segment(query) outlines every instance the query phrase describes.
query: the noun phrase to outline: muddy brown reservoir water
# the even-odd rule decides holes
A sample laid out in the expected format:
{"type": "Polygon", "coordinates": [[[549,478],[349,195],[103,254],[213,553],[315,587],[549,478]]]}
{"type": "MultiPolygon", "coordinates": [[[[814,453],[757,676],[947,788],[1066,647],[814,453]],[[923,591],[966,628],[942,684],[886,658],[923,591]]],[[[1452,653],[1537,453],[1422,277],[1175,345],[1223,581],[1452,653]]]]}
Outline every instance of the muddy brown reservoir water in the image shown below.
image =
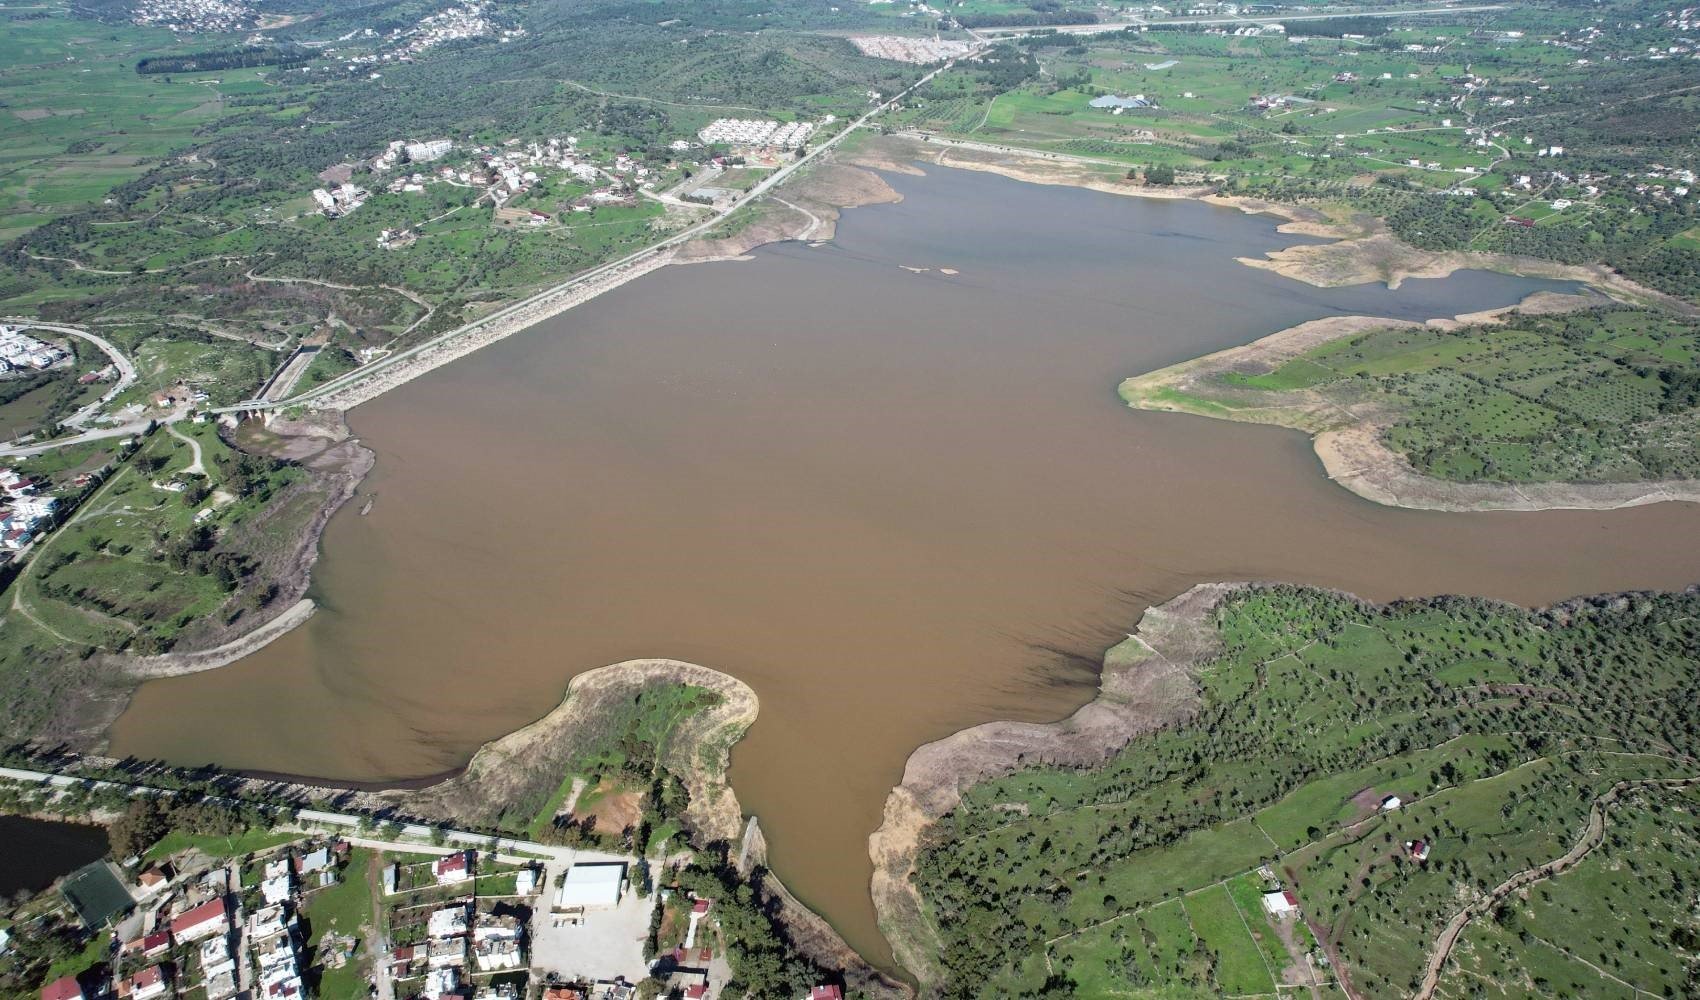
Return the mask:
{"type": "Polygon", "coordinates": [[[1148,607],[1200,581],[1267,578],[1341,587],[1377,599],[1455,591],[1536,603],[1602,590],[1681,586],[1700,579],[1700,506],[1668,504],[1610,513],[1448,514],[1385,509],[1328,483],[1302,434],[1124,408],[1114,393],[1119,379],[1332,313],[1428,318],[1503,305],[1550,284],[1472,272],[1403,287],[1321,290],[1234,262],[1292,242],[1265,219],[1189,203],[1145,202],[952,170],[892,179],[907,201],[848,213],[834,245],[772,247],[750,262],[670,267],[378,399],[350,416],[380,459],[367,488],[383,498],[367,518],[351,505],[332,522],[314,586],[324,608],[309,624],[228,669],[145,685],[114,731],[115,752],[346,779],[397,779],[441,772],[554,706],[571,674],[631,657],[674,656],[724,670],[755,686],[762,717],[735,753],[732,779],[745,806],[763,818],[777,871],[872,958],[885,957],[868,899],[867,838],[908,753],[921,743],[991,718],[1056,719],[1092,696],[1096,661],[1148,607]]]}

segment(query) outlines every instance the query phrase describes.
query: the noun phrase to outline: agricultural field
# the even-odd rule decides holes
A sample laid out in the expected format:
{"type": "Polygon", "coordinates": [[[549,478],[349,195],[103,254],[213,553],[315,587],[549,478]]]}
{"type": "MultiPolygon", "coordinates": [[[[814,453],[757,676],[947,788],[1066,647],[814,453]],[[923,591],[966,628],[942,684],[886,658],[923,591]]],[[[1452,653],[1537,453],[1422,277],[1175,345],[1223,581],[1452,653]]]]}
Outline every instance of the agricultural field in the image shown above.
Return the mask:
{"type": "Polygon", "coordinates": [[[973,67],[937,78],[890,120],[893,124],[956,137],[1115,164],[1154,183],[1203,183],[1284,202],[1363,212],[1381,218],[1399,237],[1423,249],[1505,251],[1573,263],[1604,261],[1648,285],[1692,299],[1700,294],[1700,257],[1693,237],[1700,152],[1685,92],[1692,45],[1667,13],[1627,2],[1602,10],[1530,8],[1403,18],[1341,17],[1290,23],[1280,32],[1252,25],[1135,27],[1087,36],[1034,32],[1003,43],[1033,59],[1032,72],[995,78],[973,67]],[[1094,108],[1091,101],[1108,97],[1139,98],[1139,106],[1094,108]]]}
{"type": "Polygon", "coordinates": [[[1387,425],[1385,441],[1420,471],[1442,479],[1466,482],[1615,482],[1700,477],[1700,324],[1657,312],[1611,307],[1563,315],[1513,315],[1501,324],[1468,326],[1453,330],[1402,327],[1371,331],[1324,344],[1267,372],[1226,372],[1192,391],[1200,399],[1233,408],[1324,401],[1343,413],[1376,413],[1387,425]]]}
{"type": "Polygon", "coordinates": [[[0,39],[0,241],[7,242],[44,223],[99,206],[111,189],[140,176],[159,160],[195,143],[198,131],[226,114],[228,98],[248,92],[265,74],[256,70],[232,70],[213,78],[172,80],[162,76],[140,76],[132,69],[138,59],[177,44],[171,33],[161,28],[95,24],[66,16],[29,17],[19,13],[7,17],[0,39]]]}
{"type": "Polygon", "coordinates": [[[1441,970],[1441,995],[1469,995],[1478,975],[1491,977],[1512,995],[1552,995],[1532,982],[1582,984],[1575,989],[1679,989],[1700,959],[1690,897],[1669,882],[1700,850],[1688,817],[1697,804],[1691,753],[1700,735],[1692,718],[1700,594],[1645,596],[1534,612],[1478,600],[1439,599],[1373,607],[1338,594],[1271,585],[1228,596],[1213,617],[1222,652],[1198,677],[1203,703],[1189,722],[1137,739],[1101,767],[1080,772],[1032,768],[978,785],[932,830],[916,878],[945,946],[943,996],[1018,994],[1051,987],[1093,995],[1274,995],[1289,988],[1334,990],[1342,978],[1365,996],[1407,995],[1421,977],[1441,928],[1468,903],[1484,907],[1441,970]],[[1500,883],[1571,852],[1583,859],[1518,896],[1495,896],[1500,883]],[[1297,915],[1273,915],[1261,901],[1273,889],[1293,894],[1297,915]],[[1657,908],[1644,914],[1631,900],[1657,885],[1657,908]],[[1614,942],[1644,941],[1637,956],[1614,942]],[[1604,834],[1589,840],[1591,815],[1604,834]]]}

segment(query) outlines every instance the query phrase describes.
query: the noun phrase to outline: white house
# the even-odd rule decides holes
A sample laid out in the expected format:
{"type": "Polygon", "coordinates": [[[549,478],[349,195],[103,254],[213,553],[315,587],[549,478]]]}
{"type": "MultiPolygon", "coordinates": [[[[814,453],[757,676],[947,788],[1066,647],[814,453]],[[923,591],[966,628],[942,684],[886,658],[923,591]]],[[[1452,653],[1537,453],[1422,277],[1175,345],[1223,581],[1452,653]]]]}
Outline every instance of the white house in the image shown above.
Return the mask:
{"type": "Polygon", "coordinates": [[[1298,910],[1296,897],[1289,890],[1281,889],[1263,893],[1262,906],[1269,915],[1279,918],[1296,914],[1298,910]]]}
{"type": "Polygon", "coordinates": [[[232,972],[236,969],[227,937],[215,937],[205,940],[200,949],[201,969],[204,979],[209,981],[222,974],[232,972]]]}
{"type": "Polygon", "coordinates": [[[443,938],[464,935],[468,929],[467,911],[465,905],[458,905],[437,910],[429,916],[427,926],[428,937],[443,938]]]}
{"type": "Polygon", "coordinates": [[[474,949],[474,957],[479,970],[485,972],[509,970],[520,968],[523,964],[520,943],[514,940],[493,940],[478,943],[474,949]]]}
{"type": "Polygon", "coordinates": [[[1396,795],[1389,795],[1382,800],[1380,808],[1385,812],[1389,812],[1397,810],[1401,807],[1403,803],[1400,797],[1396,795]]]}
{"type": "Polygon", "coordinates": [[[444,995],[455,991],[458,984],[458,972],[452,968],[442,968],[431,971],[427,977],[423,993],[427,1000],[437,1000],[444,995]]]}
{"type": "Polygon", "coordinates": [[[304,875],[330,868],[333,863],[329,847],[321,847],[316,850],[305,855],[301,858],[297,867],[298,872],[304,875]]]}
{"type": "Polygon", "coordinates": [[[281,876],[261,882],[260,887],[263,899],[269,905],[276,905],[288,900],[291,895],[290,879],[286,876],[281,876]]]}

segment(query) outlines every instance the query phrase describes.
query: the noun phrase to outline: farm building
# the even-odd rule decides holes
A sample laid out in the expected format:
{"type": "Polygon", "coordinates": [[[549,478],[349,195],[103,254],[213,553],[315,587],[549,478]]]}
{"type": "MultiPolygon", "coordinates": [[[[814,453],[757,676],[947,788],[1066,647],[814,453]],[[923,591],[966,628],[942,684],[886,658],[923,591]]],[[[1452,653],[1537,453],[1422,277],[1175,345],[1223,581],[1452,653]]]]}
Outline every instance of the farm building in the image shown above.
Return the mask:
{"type": "Polygon", "coordinates": [[[1284,917],[1294,915],[1298,912],[1297,900],[1291,890],[1283,889],[1278,889],[1263,893],[1262,902],[1263,907],[1268,914],[1275,917],[1284,917]]]}
{"type": "Polygon", "coordinates": [[[575,907],[616,906],[620,900],[625,868],[624,863],[575,864],[568,872],[558,892],[555,905],[557,909],[567,909],[575,907]]]}

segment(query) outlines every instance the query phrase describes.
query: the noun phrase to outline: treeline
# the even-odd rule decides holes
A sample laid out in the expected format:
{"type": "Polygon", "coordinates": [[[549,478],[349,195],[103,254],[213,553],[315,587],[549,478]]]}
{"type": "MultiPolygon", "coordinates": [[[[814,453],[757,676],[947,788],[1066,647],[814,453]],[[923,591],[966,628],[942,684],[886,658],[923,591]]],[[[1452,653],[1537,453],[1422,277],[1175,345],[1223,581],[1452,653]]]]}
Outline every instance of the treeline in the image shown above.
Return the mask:
{"type": "Polygon", "coordinates": [[[1393,26],[1394,18],[1342,17],[1304,22],[1302,33],[1309,36],[1339,38],[1348,35],[1362,36],[1367,38],[1385,35],[1393,26]]]}
{"type": "Polygon", "coordinates": [[[723,856],[711,851],[676,873],[676,889],[714,900],[714,915],[732,970],[732,978],[719,993],[722,997],[788,998],[804,995],[827,979],[829,975],[800,954],[775,916],[772,896],[762,890],[765,870],[757,868],[747,880],[740,878],[723,856]]]}
{"type": "Polygon", "coordinates": [[[114,857],[121,860],[140,855],[169,834],[176,832],[205,836],[235,836],[251,829],[268,827],[284,818],[262,805],[209,800],[189,801],[177,796],[167,797],[147,797],[132,801],[108,828],[108,838],[114,857]]]}
{"type": "Polygon", "coordinates": [[[297,47],[251,46],[235,49],[185,54],[144,57],[136,63],[136,72],[143,75],[204,72],[265,66],[295,67],[309,62],[310,53],[297,47]]]}

